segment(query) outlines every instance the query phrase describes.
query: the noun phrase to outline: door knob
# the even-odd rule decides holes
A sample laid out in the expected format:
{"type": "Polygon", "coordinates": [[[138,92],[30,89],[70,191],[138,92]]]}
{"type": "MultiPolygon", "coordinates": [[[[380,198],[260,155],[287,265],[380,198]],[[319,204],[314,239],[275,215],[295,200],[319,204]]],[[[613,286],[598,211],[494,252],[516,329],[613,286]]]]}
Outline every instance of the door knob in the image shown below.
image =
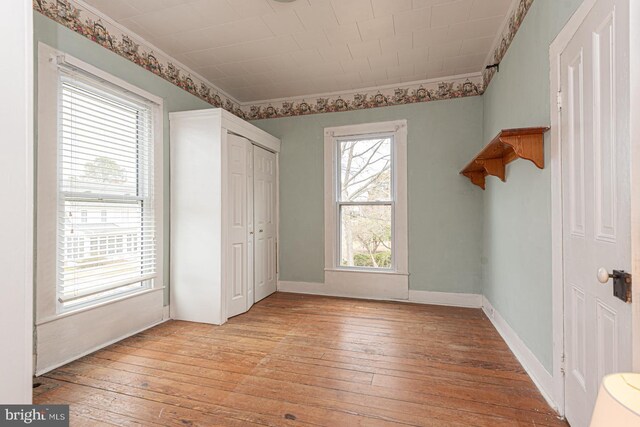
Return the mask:
{"type": "Polygon", "coordinates": [[[609,274],[607,270],[603,267],[598,268],[597,276],[598,280],[602,283],[605,284],[607,283],[609,279],[614,277],[614,275],[613,274],[609,274]]]}
{"type": "Polygon", "coordinates": [[[604,267],[598,268],[597,277],[601,283],[607,283],[610,278],[613,278],[613,292],[614,296],[628,303],[631,303],[632,291],[632,275],[622,270],[615,270],[610,274],[604,267]]]}
{"type": "Polygon", "coordinates": [[[597,275],[598,279],[601,283],[606,284],[611,277],[615,280],[620,279],[628,280],[626,278],[631,276],[623,270],[613,270],[613,273],[610,274],[604,267],[598,269],[597,275]]]}

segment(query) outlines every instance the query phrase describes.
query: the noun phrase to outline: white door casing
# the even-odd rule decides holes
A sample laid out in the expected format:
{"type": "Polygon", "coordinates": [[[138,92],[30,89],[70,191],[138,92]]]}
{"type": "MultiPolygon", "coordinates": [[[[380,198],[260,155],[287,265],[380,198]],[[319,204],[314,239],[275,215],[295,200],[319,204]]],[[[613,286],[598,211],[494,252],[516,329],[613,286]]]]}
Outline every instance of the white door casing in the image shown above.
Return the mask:
{"type": "Polygon", "coordinates": [[[630,370],[632,357],[631,338],[631,306],[613,296],[612,281],[602,285],[596,278],[598,267],[627,271],[631,270],[629,137],[628,130],[629,94],[628,46],[628,0],[598,0],[560,55],[561,120],[563,280],[564,297],[565,415],[573,427],[588,425],[602,377],[608,373],[630,370]]]}
{"type": "Polygon", "coordinates": [[[254,228],[255,232],[254,265],[254,300],[257,302],[275,292],[277,287],[276,264],[276,155],[255,145],[253,149],[254,155],[253,167],[254,179],[254,228]]]}
{"type": "Polygon", "coordinates": [[[33,56],[33,13],[31,2],[21,1],[3,2],[3,12],[0,18],[0,34],[3,40],[11,40],[5,47],[8,58],[0,64],[0,86],[5,100],[0,107],[0,121],[3,133],[0,169],[2,176],[0,195],[3,203],[0,215],[0,239],[4,243],[0,251],[0,263],[2,270],[2,285],[3,307],[0,317],[3,344],[0,353],[0,400],[3,404],[32,404],[33,308],[33,223],[34,215],[33,186],[34,180],[33,103],[34,71],[33,56]]]}
{"type": "Polygon", "coordinates": [[[228,246],[227,250],[229,266],[227,293],[227,316],[231,317],[246,312],[248,307],[250,277],[249,273],[250,269],[249,259],[251,239],[249,239],[250,217],[248,207],[249,186],[247,177],[249,168],[249,155],[251,144],[247,139],[229,133],[227,137],[228,173],[228,205],[227,203],[229,225],[228,230],[228,246]]]}

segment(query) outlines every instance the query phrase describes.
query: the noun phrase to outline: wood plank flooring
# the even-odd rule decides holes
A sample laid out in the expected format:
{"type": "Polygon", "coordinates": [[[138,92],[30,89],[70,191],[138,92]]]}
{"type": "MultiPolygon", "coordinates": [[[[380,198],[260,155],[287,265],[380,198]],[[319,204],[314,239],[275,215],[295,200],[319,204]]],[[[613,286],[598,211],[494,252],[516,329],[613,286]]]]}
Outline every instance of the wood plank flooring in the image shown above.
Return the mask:
{"type": "Polygon", "coordinates": [[[171,321],[122,341],[35,379],[34,402],[40,404],[66,403],[71,405],[72,426],[286,426],[309,425],[332,426],[520,426],[530,425],[567,426],[555,415],[481,310],[277,293],[255,305],[249,313],[233,318],[223,326],[171,321]]]}

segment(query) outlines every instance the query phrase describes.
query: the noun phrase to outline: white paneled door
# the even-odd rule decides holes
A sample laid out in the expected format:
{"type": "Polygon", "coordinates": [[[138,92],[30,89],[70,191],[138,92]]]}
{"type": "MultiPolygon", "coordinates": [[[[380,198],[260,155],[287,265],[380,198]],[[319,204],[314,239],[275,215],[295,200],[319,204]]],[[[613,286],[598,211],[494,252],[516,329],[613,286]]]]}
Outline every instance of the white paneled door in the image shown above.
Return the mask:
{"type": "Polygon", "coordinates": [[[598,269],[631,271],[630,228],[630,144],[628,130],[629,111],[628,30],[628,0],[598,0],[561,55],[561,85],[562,103],[561,120],[563,219],[563,241],[565,361],[565,414],[572,427],[587,426],[591,417],[599,385],[604,375],[615,372],[631,370],[631,305],[613,295],[613,278],[602,284],[598,279],[598,269]]]}
{"type": "Polygon", "coordinates": [[[227,316],[231,317],[246,312],[249,307],[249,288],[252,284],[250,263],[252,241],[250,234],[250,222],[252,218],[252,213],[249,207],[250,182],[248,178],[251,160],[249,154],[252,146],[249,140],[229,133],[227,137],[228,175],[228,202],[227,211],[229,227],[227,241],[229,246],[226,251],[229,265],[227,276],[227,316]]]}
{"type": "Polygon", "coordinates": [[[249,140],[229,133],[227,140],[228,174],[228,202],[227,211],[229,227],[227,240],[228,244],[227,305],[227,316],[231,317],[246,312],[253,304],[276,291],[276,155],[252,144],[249,140]]]}
{"type": "Polygon", "coordinates": [[[255,256],[254,265],[254,290],[256,302],[275,292],[277,283],[276,278],[276,155],[256,146],[252,148],[254,153],[254,213],[255,247],[254,252],[255,256]]]}

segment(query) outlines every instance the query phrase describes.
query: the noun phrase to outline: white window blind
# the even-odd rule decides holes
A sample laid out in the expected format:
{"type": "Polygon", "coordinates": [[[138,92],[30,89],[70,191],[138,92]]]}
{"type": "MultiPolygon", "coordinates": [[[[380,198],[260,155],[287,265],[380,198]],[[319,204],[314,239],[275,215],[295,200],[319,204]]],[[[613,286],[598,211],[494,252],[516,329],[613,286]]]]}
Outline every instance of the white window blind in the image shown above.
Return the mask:
{"type": "Polygon", "coordinates": [[[62,311],[149,288],[156,274],[156,254],[154,212],[152,104],[83,75],[62,72],[59,99],[58,190],[58,264],[57,295],[62,311]]]}

